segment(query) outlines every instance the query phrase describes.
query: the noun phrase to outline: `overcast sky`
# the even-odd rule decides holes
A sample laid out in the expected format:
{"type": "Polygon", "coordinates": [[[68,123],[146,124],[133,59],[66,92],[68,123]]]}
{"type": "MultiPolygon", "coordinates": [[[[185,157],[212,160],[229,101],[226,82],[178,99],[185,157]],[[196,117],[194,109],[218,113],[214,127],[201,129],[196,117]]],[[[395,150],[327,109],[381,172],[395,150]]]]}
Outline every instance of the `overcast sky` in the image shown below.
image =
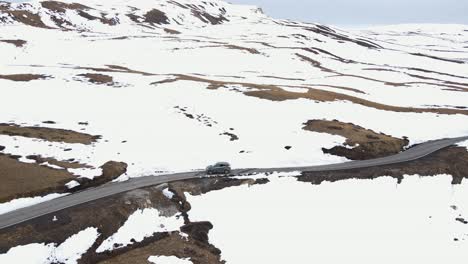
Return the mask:
{"type": "Polygon", "coordinates": [[[276,18],[284,18],[312,22],[340,25],[362,25],[385,24],[414,23],[451,23],[468,24],[468,0],[226,0],[232,3],[252,4],[262,7],[267,14],[276,18]]]}
{"type": "Polygon", "coordinates": [[[310,22],[316,22],[339,25],[358,25],[381,24],[418,23],[451,23],[468,24],[468,0],[227,0],[233,3],[253,4],[262,7],[265,12],[271,16],[278,18],[284,18],[293,19],[310,22]]]}

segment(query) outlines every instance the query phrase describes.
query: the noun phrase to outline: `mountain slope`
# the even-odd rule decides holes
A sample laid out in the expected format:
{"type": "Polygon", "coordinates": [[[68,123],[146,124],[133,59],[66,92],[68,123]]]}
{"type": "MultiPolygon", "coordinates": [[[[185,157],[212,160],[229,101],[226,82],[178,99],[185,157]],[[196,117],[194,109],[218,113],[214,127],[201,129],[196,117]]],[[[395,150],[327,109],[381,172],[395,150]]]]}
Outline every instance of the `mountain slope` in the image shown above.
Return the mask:
{"type": "Polygon", "coordinates": [[[358,146],[346,146],[346,138],[335,133],[321,133],[304,130],[305,124],[311,120],[323,120],[347,123],[400,139],[408,137],[410,144],[437,138],[466,135],[468,118],[467,35],[465,26],[449,26],[441,32],[433,28],[419,29],[415,26],[349,31],[322,25],[272,19],[255,7],[234,5],[221,1],[115,1],[109,3],[88,0],[79,2],[36,1],[20,4],[0,3],[0,54],[2,61],[0,72],[0,90],[5,96],[0,107],[0,121],[11,124],[73,130],[100,137],[95,143],[86,145],[7,135],[0,136],[0,145],[5,146],[3,153],[22,156],[22,161],[28,162],[27,155],[41,155],[62,161],[71,159],[96,169],[84,168],[74,173],[91,177],[100,175],[99,166],[110,160],[124,161],[129,165],[127,176],[132,177],[170,171],[196,169],[218,160],[228,160],[236,167],[255,167],[330,163],[344,161],[343,157],[325,154],[322,150],[340,146],[352,149],[358,146]]]}

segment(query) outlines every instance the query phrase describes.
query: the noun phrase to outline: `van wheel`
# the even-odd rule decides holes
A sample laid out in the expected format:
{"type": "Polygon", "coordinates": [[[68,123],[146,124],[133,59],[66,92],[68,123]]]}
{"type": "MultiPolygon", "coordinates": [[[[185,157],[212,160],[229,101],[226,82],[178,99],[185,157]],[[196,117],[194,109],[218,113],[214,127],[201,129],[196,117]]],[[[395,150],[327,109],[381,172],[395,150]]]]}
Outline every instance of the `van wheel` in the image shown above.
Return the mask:
{"type": "Polygon", "coordinates": [[[229,174],[229,170],[225,170],[224,173],[224,174],[228,175],[226,174],[229,174]]]}

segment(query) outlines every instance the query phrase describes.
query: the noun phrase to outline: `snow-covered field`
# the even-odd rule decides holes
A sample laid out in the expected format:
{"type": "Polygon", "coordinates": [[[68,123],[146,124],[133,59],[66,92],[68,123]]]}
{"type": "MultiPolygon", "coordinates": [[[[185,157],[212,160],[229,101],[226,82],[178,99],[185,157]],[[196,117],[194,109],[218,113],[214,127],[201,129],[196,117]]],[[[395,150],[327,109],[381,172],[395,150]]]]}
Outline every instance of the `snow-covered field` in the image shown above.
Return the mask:
{"type": "Polygon", "coordinates": [[[214,226],[209,235],[210,242],[222,249],[222,258],[229,263],[362,263],[465,263],[468,256],[466,249],[468,242],[468,226],[455,219],[461,217],[468,218],[468,191],[466,182],[459,186],[451,186],[451,176],[440,175],[435,177],[406,176],[402,183],[398,186],[396,179],[385,177],[374,180],[348,180],[331,183],[325,182],[318,186],[300,182],[291,177],[275,178],[269,184],[237,187],[216,191],[200,196],[186,196],[193,209],[188,213],[193,221],[210,220],[214,226]]]}
{"type": "MultiPolygon", "coordinates": [[[[118,23],[112,26],[77,15],[77,10],[69,9],[62,13],[40,7],[40,1],[33,1],[15,8],[39,14],[47,28],[33,27],[8,19],[0,27],[1,39],[24,39],[27,43],[22,47],[0,42],[0,74],[44,74],[49,79],[17,82],[0,78],[0,93],[7,95],[0,105],[0,121],[26,125],[36,125],[73,130],[103,137],[93,145],[56,143],[0,136],[0,144],[7,147],[5,152],[17,155],[41,154],[63,160],[71,158],[97,168],[109,159],[129,163],[127,177],[136,177],[166,171],[183,171],[203,168],[214,161],[227,160],[235,167],[270,167],[320,164],[342,162],[343,158],[323,154],[320,149],[342,144],[345,139],[341,137],[304,131],[303,123],[311,119],[337,119],[397,137],[408,136],[412,143],[441,138],[468,135],[468,116],[464,114],[451,115],[434,113],[399,112],[363,105],[352,99],[329,101],[301,99],[278,102],[247,96],[241,92],[260,90],[256,85],[274,85],[288,92],[303,94],[311,88],[398,107],[462,109],[468,107],[467,78],[468,64],[440,59],[460,60],[468,58],[464,44],[468,39],[464,25],[443,28],[450,33],[436,39],[437,28],[418,29],[418,40],[406,25],[400,31],[389,28],[347,32],[339,29],[269,18],[254,7],[233,5],[222,1],[201,2],[197,10],[226,20],[211,25],[170,1],[123,1],[105,5],[96,0],[87,0],[80,2],[95,9],[86,11],[93,15],[106,14],[105,18],[115,18],[118,23]],[[158,24],[132,20],[126,14],[142,16],[153,7],[161,11],[168,17],[168,23],[158,24]],[[77,75],[87,73],[105,74],[113,78],[113,83],[92,83],[77,75]],[[401,39],[405,44],[408,39],[444,46],[451,45],[450,52],[407,44],[399,45],[401,39]],[[223,82],[220,88],[212,91],[210,81],[223,82]],[[61,25],[54,23],[53,16],[70,22],[61,25]],[[226,132],[237,136],[239,140],[231,141],[226,132]],[[57,124],[40,124],[45,120],[53,120],[57,124]],[[167,29],[175,30],[181,34],[168,34],[167,29]],[[368,48],[368,44],[383,48],[368,48]],[[58,27],[71,29],[66,32],[58,27]],[[416,55],[422,53],[431,57],[416,55]]],[[[101,173],[87,169],[75,174],[92,177],[101,173]]],[[[179,4],[185,5],[194,1],[179,0],[179,4]]]]}

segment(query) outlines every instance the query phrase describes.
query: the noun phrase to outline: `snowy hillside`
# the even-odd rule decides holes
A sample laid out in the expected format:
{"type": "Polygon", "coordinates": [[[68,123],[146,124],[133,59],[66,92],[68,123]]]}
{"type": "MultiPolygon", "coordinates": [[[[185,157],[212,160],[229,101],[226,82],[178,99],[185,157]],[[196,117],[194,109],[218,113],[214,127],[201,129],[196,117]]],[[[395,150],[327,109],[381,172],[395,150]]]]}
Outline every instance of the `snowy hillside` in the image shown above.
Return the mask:
{"type": "Polygon", "coordinates": [[[304,130],[304,124],[310,120],[337,120],[398,138],[408,137],[410,144],[438,138],[468,135],[468,27],[453,25],[442,29],[411,26],[373,29],[349,32],[331,27],[269,18],[256,7],[235,5],[215,0],[104,1],[87,0],[78,2],[33,1],[21,4],[0,3],[0,91],[2,95],[0,107],[0,121],[10,126],[64,129],[99,137],[88,144],[45,140],[41,137],[0,134],[0,145],[5,147],[4,153],[21,156],[21,162],[33,162],[25,156],[38,155],[62,161],[72,159],[88,167],[68,170],[75,174],[92,178],[102,173],[98,167],[111,159],[128,163],[127,177],[134,177],[170,171],[183,171],[203,168],[214,161],[225,160],[237,167],[266,167],[319,164],[341,162],[347,158],[323,153],[322,149],[345,145],[346,138],[341,135],[304,130]]]}

